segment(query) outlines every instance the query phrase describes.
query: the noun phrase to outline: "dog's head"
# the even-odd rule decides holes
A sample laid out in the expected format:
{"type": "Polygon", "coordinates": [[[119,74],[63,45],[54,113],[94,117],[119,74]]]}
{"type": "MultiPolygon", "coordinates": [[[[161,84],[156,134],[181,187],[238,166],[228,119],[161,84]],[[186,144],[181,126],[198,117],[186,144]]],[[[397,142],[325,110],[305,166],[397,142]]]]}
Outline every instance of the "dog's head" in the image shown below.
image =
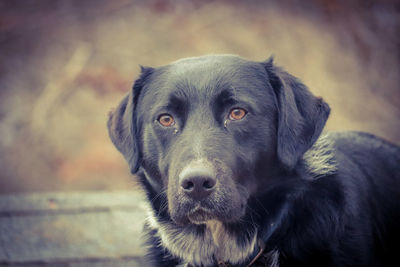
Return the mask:
{"type": "Polygon", "coordinates": [[[313,144],[321,133],[329,113],[329,106],[320,98],[314,97],[303,84],[294,77],[275,66],[271,59],[265,62],[254,62],[245,60],[235,56],[223,55],[183,59],[166,66],[155,68],[142,68],[142,74],[135,83],[132,90],[122,101],[115,111],[110,114],[108,126],[112,141],[129,163],[132,173],[143,171],[147,183],[157,193],[166,195],[169,215],[177,224],[192,223],[203,223],[209,220],[218,220],[224,222],[234,222],[240,220],[246,212],[248,198],[265,190],[278,173],[293,171],[302,156],[313,144]]]}

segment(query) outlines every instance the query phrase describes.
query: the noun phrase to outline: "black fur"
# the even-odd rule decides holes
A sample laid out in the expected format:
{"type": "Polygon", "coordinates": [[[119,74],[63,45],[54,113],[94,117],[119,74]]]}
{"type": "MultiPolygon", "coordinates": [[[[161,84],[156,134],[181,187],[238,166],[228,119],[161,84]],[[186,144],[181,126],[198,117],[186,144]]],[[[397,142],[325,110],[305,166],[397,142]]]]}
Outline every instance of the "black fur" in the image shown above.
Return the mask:
{"type": "Polygon", "coordinates": [[[175,266],[181,264],[196,266],[213,266],[222,261],[233,266],[246,266],[255,256],[261,247],[265,246],[264,254],[258,260],[255,266],[399,266],[400,212],[400,148],[370,134],[355,132],[321,134],[330,111],[329,106],[320,98],[313,96],[299,80],[274,65],[272,59],[262,62],[252,62],[233,56],[223,55],[184,59],[159,68],[142,68],[142,75],[135,83],[132,90],[110,116],[108,124],[111,140],[129,163],[132,172],[137,174],[147,194],[151,208],[149,220],[145,227],[149,245],[149,260],[156,266],[175,266]],[[196,198],[181,184],[189,172],[190,183],[200,176],[216,182],[215,186],[203,186],[207,192],[206,197],[196,198]],[[242,119],[234,120],[229,114],[234,108],[243,108],[247,113],[242,119]],[[170,114],[175,122],[169,126],[162,126],[159,121],[160,115],[170,114]],[[207,175],[196,174],[199,170],[207,175]]]}

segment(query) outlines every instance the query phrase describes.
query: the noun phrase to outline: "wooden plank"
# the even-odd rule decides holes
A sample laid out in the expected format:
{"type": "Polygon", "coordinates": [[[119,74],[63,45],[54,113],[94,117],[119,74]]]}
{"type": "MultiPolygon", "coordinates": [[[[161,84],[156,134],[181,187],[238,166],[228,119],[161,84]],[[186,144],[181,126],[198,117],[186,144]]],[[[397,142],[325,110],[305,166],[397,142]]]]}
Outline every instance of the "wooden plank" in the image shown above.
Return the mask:
{"type": "Polygon", "coordinates": [[[82,193],[55,193],[0,196],[0,263],[11,264],[38,264],[47,263],[53,265],[67,263],[83,266],[87,263],[91,266],[95,265],[104,266],[122,266],[128,264],[127,266],[146,266],[143,257],[145,250],[140,238],[145,217],[145,205],[142,196],[134,192],[117,192],[105,193],[80,192],[82,193]]]}
{"type": "Polygon", "coordinates": [[[60,193],[40,193],[22,194],[0,195],[0,212],[7,212],[11,211],[15,213],[19,211],[23,212],[28,211],[45,211],[77,209],[82,210],[89,208],[104,208],[108,209],[113,208],[141,208],[138,206],[143,205],[143,195],[135,191],[117,191],[115,192],[82,192],[60,193]]]}

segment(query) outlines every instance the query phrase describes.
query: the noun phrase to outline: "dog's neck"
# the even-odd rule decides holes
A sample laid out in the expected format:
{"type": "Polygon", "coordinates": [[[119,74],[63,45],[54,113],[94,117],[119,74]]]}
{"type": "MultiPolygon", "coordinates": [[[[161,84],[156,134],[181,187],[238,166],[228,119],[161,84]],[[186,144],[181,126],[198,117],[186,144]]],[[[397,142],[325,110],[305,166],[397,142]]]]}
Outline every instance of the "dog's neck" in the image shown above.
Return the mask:
{"type": "MultiPolygon", "coordinates": [[[[223,247],[224,246],[224,242],[227,234],[223,225],[220,221],[214,220],[210,220],[205,223],[206,227],[206,231],[212,236],[214,244],[219,248],[223,247]]],[[[216,255],[214,256],[218,259],[222,258],[218,255],[216,255]]]]}

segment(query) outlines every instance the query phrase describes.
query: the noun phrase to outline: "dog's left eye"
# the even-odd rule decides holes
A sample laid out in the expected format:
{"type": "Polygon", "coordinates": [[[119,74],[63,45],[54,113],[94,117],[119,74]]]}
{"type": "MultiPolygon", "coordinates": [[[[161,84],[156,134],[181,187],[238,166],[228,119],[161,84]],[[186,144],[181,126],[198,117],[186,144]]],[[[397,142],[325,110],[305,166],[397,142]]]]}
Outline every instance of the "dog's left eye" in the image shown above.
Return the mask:
{"type": "Polygon", "coordinates": [[[167,127],[173,126],[175,124],[175,120],[174,119],[171,115],[167,114],[163,114],[159,116],[158,121],[162,126],[167,127]]]}
{"type": "Polygon", "coordinates": [[[245,109],[241,108],[235,108],[231,110],[229,114],[229,119],[232,120],[240,120],[244,118],[246,116],[247,112],[245,109]]]}

